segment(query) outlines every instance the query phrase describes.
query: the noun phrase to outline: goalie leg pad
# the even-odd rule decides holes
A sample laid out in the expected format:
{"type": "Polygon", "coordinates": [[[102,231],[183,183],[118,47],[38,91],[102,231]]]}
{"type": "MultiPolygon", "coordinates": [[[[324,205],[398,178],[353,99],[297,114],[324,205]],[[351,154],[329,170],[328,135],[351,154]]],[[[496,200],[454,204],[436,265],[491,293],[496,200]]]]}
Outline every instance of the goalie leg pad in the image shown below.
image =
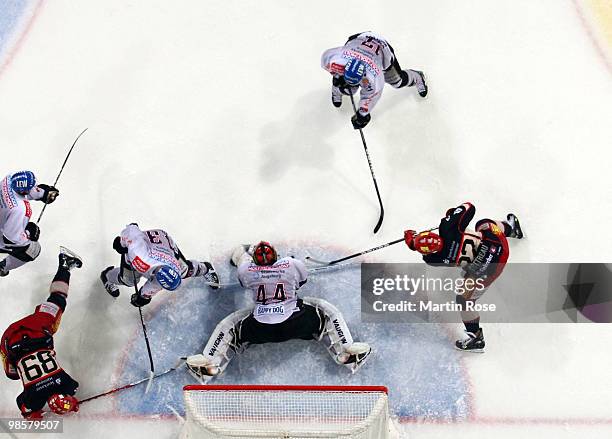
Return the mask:
{"type": "Polygon", "coordinates": [[[247,317],[251,312],[253,308],[249,307],[235,312],[229,315],[219,322],[209,339],[202,353],[188,357],[186,362],[190,373],[197,379],[206,383],[213,377],[222,373],[236,354],[240,353],[247,347],[247,343],[241,343],[238,337],[239,327],[243,319],[247,317]]]}
{"type": "Polygon", "coordinates": [[[307,297],[303,299],[305,304],[315,307],[318,311],[324,315],[324,324],[318,339],[326,345],[328,351],[336,363],[344,365],[350,369],[354,373],[361,366],[372,350],[367,343],[355,343],[344,318],[339,310],[332,304],[322,299],[318,298],[307,297]]]}

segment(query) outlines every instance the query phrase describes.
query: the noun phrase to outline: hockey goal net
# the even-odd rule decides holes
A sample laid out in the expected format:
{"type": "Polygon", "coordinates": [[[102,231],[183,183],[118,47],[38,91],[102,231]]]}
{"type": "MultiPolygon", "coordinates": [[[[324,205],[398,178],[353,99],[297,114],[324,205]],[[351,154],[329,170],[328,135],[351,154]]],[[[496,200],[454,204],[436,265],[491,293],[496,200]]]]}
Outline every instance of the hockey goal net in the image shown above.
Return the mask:
{"type": "Polygon", "coordinates": [[[186,411],[186,421],[181,434],[181,438],[263,438],[276,439],[327,438],[390,439],[387,388],[371,386],[266,386],[244,385],[189,385],[184,387],[184,396],[186,411]]]}

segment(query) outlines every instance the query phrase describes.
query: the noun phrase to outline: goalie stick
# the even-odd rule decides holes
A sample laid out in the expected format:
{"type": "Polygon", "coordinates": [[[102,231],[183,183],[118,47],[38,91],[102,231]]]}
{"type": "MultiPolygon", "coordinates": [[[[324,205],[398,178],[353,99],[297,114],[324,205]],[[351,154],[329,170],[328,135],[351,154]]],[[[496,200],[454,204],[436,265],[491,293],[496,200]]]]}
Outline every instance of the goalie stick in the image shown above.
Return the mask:
{"type": "MultiPolygon", "coordinates": [[[[363,132],[361,127],[359,129],[364,149],[373,181],[377,196],[380,208],[380,213],[378,221],[372,233],[376,234],[380,228],[382,224],[384,217],[384,209],[380,193],[370,157],[363,132]]],[[[351,102],[356,115],[357,113],[357,109],[354,100],[353,94],[349,92],[351,102]]]]}
{"type": "MultiPolygon", "coordinates": [[[[59,172],[57,176],[53,185],[55,188],[57,184],[65,166],[76,144],[79,139],[88,129],[89,128],[85,128],[77,137],[74,141],[67,154],[59,172]]],[[[48,204],[44,204],[40,214],[36,222],[38,223],[40,222],[47,205],[48,204]]]]}

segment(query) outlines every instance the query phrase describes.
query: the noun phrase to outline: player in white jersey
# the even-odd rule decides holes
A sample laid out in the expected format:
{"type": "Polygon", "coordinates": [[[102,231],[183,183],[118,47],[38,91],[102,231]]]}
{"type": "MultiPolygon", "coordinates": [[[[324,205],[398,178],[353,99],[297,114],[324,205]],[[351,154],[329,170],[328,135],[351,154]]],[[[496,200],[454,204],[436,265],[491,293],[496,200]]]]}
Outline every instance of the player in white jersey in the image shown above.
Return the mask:
{"type": "Polygon", "coordinates": [[[289,257],[278,259],[276,251],[269,243],[263,241],[255,246],[251,246],[247,252],[244,245],[234,251],[231,262],[239,268],[237,274],[241,285],[251,293],[255,302],[255,307],[248,307],[235,312],[226,317],[216,326],[202,354],[191,355],[187,360],[188,369],[198,380],[206,382],[222,372],[234,355],[241,352],[251,344],[277,343],[293,339],[316,340],[324,342],[332,358],[339,364],[346,365],[354,374],[372,351],[367,343],[354,342],[349,329],[342,315],[337,308],[325,300],[309,297],[299,298],[297,292],[307,281],[307,269],[302,261],[289,257]]]}
{"type": "Polygon", "coordinates": [[[172,238],[164,230],[156,229],[143,231],[133,222],[125,228],[113,243],[113,247],[121,256],[121,261],[119,267],[111,266],[102,271],[100,278],[107,292],[114,297],[119,297],[119,285],[134,287],[143,277],[146,281],[139,291],[131,295],[131,303],[135,306],[140,307],[148,304],[153,296],[163,289],[170,291],[174,291],[180,286],[182,279],[201,276],[215,289],[219,288],[219,279],[211,263],[186,259],[172,238]]]}
{"type": "Polygon", "coordinates": [[[35,223],[30,221],[32,212],[29,200],[38,200],[48,204],[52,203],[60,193],[55,187],[44,184],[37,185],[34,173],[30,171],[21,171],[6,176],[0,183],[0,231],[2,235],[0,245],[0,252],[9,255],[0,262],[0,277],[7,276],[10,271],[36,259],[40,253],[41,247],[38,241],[40,233],[39,227],[35,223]]]}
{"type": "Polygon", "coordinates": [[[323,54],[321,60],[321,67],[333,75],[332,84],[332,102],[335,107],[340,107],[342,103],[342,96],[356,93],[357,89],[361,87],[360,98],[357,112],[351,119],[354,129],[363,128],[371,121],[371,112],[381,96],[385,83],[397,88],[416,86],[418,92],[421,97],[426,97],[428,89],[423,72],[415,70],[402,70],[391,46],[383,37],[371,32],[362,32],[349,37],[344,46],[326,50],[323,54]]]}

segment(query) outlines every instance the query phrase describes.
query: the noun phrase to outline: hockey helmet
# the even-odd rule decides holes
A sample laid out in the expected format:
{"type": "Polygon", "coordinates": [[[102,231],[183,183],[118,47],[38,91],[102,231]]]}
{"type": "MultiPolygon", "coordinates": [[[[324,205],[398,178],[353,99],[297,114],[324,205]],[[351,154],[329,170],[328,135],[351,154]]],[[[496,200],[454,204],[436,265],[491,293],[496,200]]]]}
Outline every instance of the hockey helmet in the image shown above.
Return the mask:
{"type": "Polygon", "coordinates": [[[440,252],[443,248],[444,244],[441,236],[435,233],[429,231],[425,231],[420,233],[414,237],[413,243],[415,250],[424,255],[440,252]]]}
{"type": "Polygon", "coordinates": [[[30,171],[20,171],[11,175],[11,188],[17,193],[24,195],[29,193],[33,189],[36,184],[36,181],[34,173],[30,171]]]}
{"type": "Polygon", "coordinates": [[[181,284],[182,279],[179,273],[175,269],[167,265],[163,265],[156,271],[155,275],[157,282],[166,290],[173,291],[177,289],[181,284]]]}
{"type": "Polygon", "coordinates": [[[63,415],[70,412],[78,412],[79,408],[79,401],[75,397],[71,395],[58,394],[54,394],[48,398],[47,403],[52,412],[59,415],[63,415]]]}
{"type": "Polygon", "coordinates": [[[273,265],[277,261],[278,257],[277,253],[273,246],[269,243],[264,241],[260,241],[254,248],[252,257],[255,264],[261,266],[268,266],[273,265]]]}
{"type": "Polygon", "coordinates": [[[366,67],[364,62],[360,60],[355,58],[351,58],[345,67],[344,76],[345,82],[352,86],[358,86],[365,75],[365,69],[366,67]]]}

